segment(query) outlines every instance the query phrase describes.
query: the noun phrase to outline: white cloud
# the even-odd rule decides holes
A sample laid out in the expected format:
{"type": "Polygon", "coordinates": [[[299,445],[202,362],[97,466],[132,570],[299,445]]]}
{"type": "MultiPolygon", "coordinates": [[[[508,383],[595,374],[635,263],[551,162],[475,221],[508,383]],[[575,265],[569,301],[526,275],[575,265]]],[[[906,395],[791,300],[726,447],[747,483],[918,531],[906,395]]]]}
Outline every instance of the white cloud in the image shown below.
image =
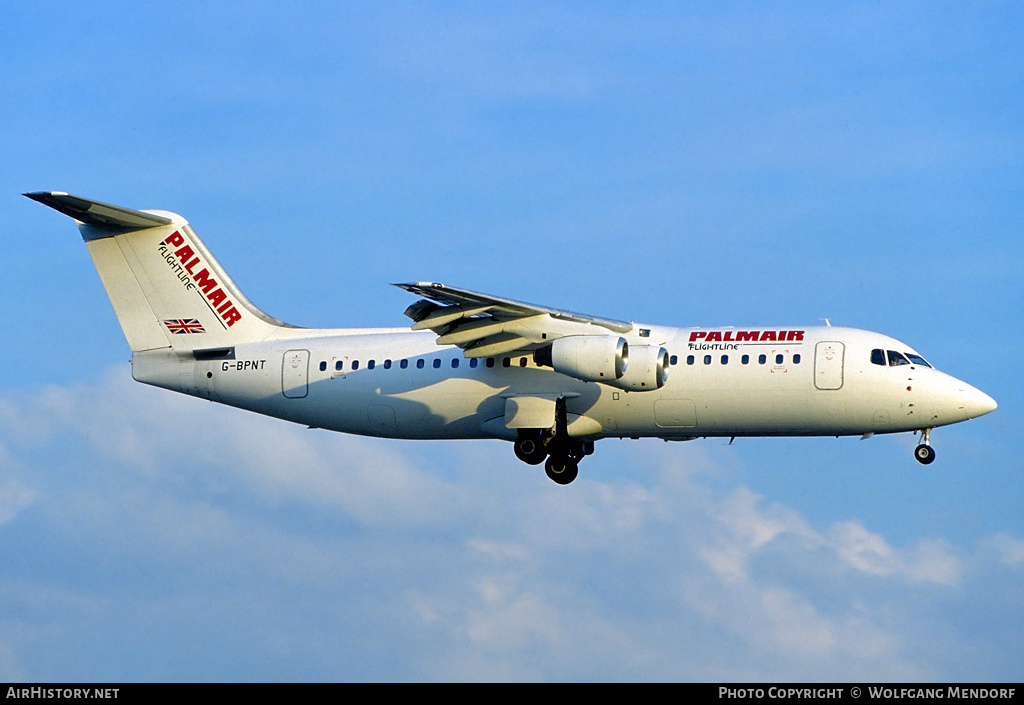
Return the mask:
{"type": "MultiPolygon", "coordinates": [[[[899,547],[852,517],[836,517],[822,529],[780,501],[772,502],[728,480],[730,462],[698,444],[608,446],[571,487],[559,487],[517,462],[502,443],[408,444],[328,434],[135,385],[119,370],[95,383],[3,400],[0,439],[8,460],[0,487],[1,537],[18,558],[0,571],[0,628],[10,633],[12,614],[22,614],[3,662],[20,665],[28,679],[55,677],[39,658],[41,647],[63,671],[100,679],[125,674],[157,678],[158,664],[178,659],[173,673],[182,678],[573,679],[903,679],[971,677],[975,672],[949,673],[948,664],[982,647],[1016,653],[1017,645],[994,643],[944,617],[952,600],[978,606],[972,591],[1001,580],[1009,593],[1020,580],[1021,542],[1005,533],[985,540],[995,549],[967,564],[942,537],[921,537],[899,547]],[[144,629],[154,634],[158,644],[129,655],[86,632],[144,629]],[[181,638],[214,644],[215,656],[176,648],[181,638]],[[83,639],[93,639],[96,660],[78,654],[83,639]],[[278,671],[251,666],[282,655],[278,671]],[[66,595],[56,604],[42,604],[31,595],[66,595]],[[21,437],[25,418],[44,431],[21,437]]],[[[1013,676],[997,663],[988,677],[1013,676]]]]}
{"type": "Polygon", "coordinates": [[[1015,538],[1006,532],[1001,532],[991,537],[989,544],[995,549],[999,556],[1001,562],[1005,565],[1011,567],[1019,567],[1024,565],[1024,539],[1019,539],[1015,538]]]}
{"type": "Polygon", "coordinates": [[[914,547],[900,551],[888,544],[882,536],[871,532],[857,522],[845,521],[834,524],[829,533],[830,542],[837,553],[844,561],[857,570],[881,576],[899,575],[907,579],[933,582],[951,585],[956,583],[959,577],[960,563],[951,553],[947,544],[939,540],[922,541],[914,547]]]}

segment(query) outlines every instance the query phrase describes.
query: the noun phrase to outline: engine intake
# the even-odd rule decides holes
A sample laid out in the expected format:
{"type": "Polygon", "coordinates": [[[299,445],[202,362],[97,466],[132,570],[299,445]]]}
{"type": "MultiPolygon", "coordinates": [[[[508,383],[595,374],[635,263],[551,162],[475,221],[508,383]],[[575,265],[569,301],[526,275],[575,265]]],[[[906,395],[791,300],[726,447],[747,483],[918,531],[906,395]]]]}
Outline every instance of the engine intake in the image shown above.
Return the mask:
{"type": "Polygon", "coordinates": [[[641,346],[635,345],[630,348],[630,361],[628,369],[622,377],[607,383],[611,385],[629,391],[648,391],[660,388],[664,385],[667,379],[669,363],[669,354],[663,347],[655,346],[641,346]]]}

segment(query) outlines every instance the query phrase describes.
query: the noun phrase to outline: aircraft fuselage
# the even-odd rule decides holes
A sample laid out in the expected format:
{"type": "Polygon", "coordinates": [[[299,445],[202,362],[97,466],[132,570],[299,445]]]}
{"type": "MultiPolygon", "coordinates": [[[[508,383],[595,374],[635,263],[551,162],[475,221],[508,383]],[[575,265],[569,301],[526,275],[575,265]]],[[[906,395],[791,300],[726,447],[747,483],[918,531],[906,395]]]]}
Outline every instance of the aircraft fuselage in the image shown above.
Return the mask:
{"type": "Polygon", "coordinates": [[[651,327],[648,340],[657,340],[671,355],[670,373],[661,389],[631,392],[577,379],[537,365],[529,353],[467,359],[458,347],[436,345],[434,334],[396,329],[342,331],[295,329],[302,337],[206,350],[186,356],[168,352],[134,354],[133,373],[137,380],[314,427],[364,435],[414,439],[516,438],[516,432],[505,425],[508,398],[565,396],[569,435],[593,439],[613,437],[652,437],[675,439],[712,436],[855,435],[912,431],[959,422],[991,410],[991,400],[977,389],[922,363],[872,364],[872,350],[917,354],[910,347],[885,335],[841,327],[680,329],[651,327]]]}

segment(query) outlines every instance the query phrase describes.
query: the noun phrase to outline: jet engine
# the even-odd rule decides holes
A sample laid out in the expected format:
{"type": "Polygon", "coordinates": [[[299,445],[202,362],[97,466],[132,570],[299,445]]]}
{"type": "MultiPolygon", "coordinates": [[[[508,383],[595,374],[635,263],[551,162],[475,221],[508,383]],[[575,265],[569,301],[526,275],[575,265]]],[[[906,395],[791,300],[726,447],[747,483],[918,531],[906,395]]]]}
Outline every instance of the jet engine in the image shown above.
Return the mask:
{"type": "Polygon", "coordinates": [[[630,360],[628,368],[624,375],[620,378],[606,383],[618,388],[630,391],[648,391],[658,389],[664,385],[667,378],[669,363],[669,354],[663,347],[634,345],[629,348],[630,360]]]}
{"type": "Polygon", "coordinates": [[[626,372],[629,355],[629,346],[624,338],[612,336],[569,336],[557,339],[550,344],[536,350],[534,354],[534,360],[537,365],[551,367],[558,372],[581,380],[597,382],[610,382],[622,378],[626,372]]]}

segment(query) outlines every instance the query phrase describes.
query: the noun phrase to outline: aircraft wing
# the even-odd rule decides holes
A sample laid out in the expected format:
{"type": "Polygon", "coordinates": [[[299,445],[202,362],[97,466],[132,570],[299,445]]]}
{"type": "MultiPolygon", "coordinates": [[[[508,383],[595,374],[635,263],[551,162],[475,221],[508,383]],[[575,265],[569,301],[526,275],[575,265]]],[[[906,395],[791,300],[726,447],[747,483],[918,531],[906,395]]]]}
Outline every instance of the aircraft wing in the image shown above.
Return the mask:
{"type": "Polygon", "coordinates": [[[400,288],[425,298],[408,307],[404,314],[414,321],[412,330],[431,330],[438,335],[438,345],[455,345],[463,349],[467,357],[486,357],[518,350],[530,350],[558,338],[575,335],[605,335],[609,332],[624,334],[635,330],[632,323],[571,312],[489,295],[430,282],[394,284],[400,288]]]}

